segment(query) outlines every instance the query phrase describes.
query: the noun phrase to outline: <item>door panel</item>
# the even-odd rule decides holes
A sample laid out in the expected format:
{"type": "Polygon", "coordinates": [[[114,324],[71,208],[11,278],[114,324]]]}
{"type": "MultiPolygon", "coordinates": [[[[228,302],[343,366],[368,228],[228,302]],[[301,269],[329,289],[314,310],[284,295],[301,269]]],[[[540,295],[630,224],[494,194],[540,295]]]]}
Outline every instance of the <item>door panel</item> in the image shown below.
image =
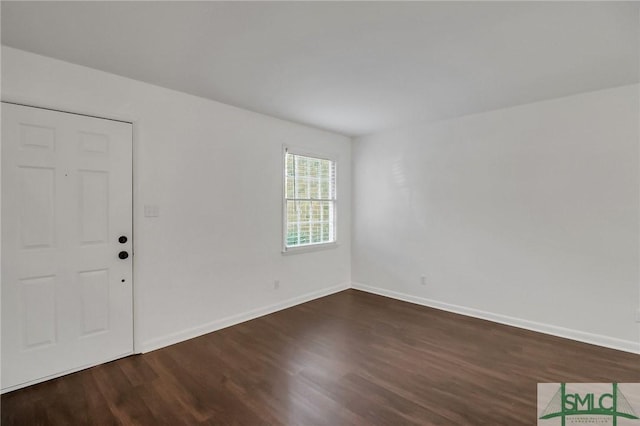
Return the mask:
{"type": "Polygon", "coordinates": [[[54,212],[55,182],[54,168],[18,166],[18,183],[20,187],[20,208],[19,212],[21,243],[21,250],[44,248],[51,248],[54,243],[55,216],[54,212]]]}
{"type": "Polygon", "coordinates": [[[81,228],[80,239],[81,245],[94,244],[103,244],[107,243],[108,237],[108,207],[109,189],[108,187],[109,175],[108,171],[98,171],[80,170],[78,175],[79,181],[79,219],[81,228]]]}
{"type": "Polygon", "coordinates": [[[127,123],[4,103],[2,110],[2,390],[5,391],[130,354],[133,350],[132,276],[132,255],[123,260],[117,256],[120,251],[132,252],[132,125],[127,123]],[[128,237],[124,245],[117,241],[121,235],[128,237]]]}
{"type": "Polygon", "coordinates": [[[22,315],[20,319],[23,325],[23,336],[22,349],[26,350],[51,345],[56,343],[56,332],[55,328],[56,320],[55,294],[56,282],[56,276],[46,276],[37,278],[21,279],[19,284],[21,292],[22,315]]]}

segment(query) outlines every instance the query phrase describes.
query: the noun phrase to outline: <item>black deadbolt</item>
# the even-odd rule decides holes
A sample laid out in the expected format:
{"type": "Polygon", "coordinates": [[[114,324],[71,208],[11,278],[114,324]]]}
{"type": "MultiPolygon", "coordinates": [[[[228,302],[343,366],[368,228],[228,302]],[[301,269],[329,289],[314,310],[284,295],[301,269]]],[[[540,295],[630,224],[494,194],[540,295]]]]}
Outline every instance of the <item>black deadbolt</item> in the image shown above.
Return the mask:
{"type": "Polygon", "coordinates": [[[118,240],[118,241],[120,241],[118,242],[123,244],[127,242],[127,237],[125,236],[120,236],[118,240]]]}
{"type": "Polygon", "coordinates": [[[118,257],[123,260],[128,258],[128,252],[124,251],[120,251],[122,252],[119,252],[118,257]]]}

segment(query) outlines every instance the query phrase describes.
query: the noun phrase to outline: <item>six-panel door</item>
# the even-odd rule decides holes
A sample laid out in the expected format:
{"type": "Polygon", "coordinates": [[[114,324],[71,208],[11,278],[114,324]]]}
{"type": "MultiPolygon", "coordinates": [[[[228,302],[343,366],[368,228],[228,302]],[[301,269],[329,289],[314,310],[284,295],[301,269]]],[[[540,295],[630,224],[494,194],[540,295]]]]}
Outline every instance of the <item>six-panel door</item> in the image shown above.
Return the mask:
{"type": "Polygon", "coordinates": [[[129,123],[2,103],[2,390],[6,391],[71,371],[128,355],[133,351],[132,281],[132,256],[120,260],[119,252],[132,252],[132,127],[129,123]],[[118,241],[122,235],[128,240],[124,243],[118,241]]]}

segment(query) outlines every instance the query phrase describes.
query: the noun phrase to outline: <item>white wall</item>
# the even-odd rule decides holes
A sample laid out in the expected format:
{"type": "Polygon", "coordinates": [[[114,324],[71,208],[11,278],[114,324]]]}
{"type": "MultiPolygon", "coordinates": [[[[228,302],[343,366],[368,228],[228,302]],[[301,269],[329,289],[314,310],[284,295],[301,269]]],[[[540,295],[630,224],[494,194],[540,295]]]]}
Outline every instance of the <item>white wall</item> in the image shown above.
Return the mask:
{"type": "Polygon", "coordinates": [[[358,139],[353,144],[354,178],[352,272],[354,286],[420,303],[632,351],[639,351],[639,326],[634,317],[640,304],[638,268],[639,246],[638,85],[632,85],[500,110],[433,124],[420,125],[358,139]],[[420,275],[426,275],[426,285],[420,285],[420,275]]]}
{"type": "Polygon", "coordinates": [[[348,138],[286,122],[211,101],[2,46],[2,99],[133,121],[135,169],[135,326],[137,350],[149,350],[347,286],[352,266],[354,286],[417,302],[637,352],[640,332],[633,316],[640,303],[638,271],[639,246],[638,86],[628,86],[413,127],[362,138],[354,142],[353,240],[350,236],[350,146],[348,138]],[[340,220],[341,245],[337,249],[287,256],[281,256],[281,144],[339,154],[340,220]],[[160,218],[143,218],[143,204],[159,204],[160,218]],[[280,279],[280,290],[273,290],[273,279],[280,279]],[[426,275],[427,286],[420,285],[420,275],[426,275]]]}
{"type": "Polygon", "coordinates": [[[136,350],[146,351],[310,298],[348,287],[350,282],[350,140],[345,137],[291,123],[193,96],[2,46],[2,99],[75,112],[134,121],[134,169],[135,285],[134,289],[136,350]],[[337,154],[339,163],[338,185],[344,201],[338,204],[340,246],[335,249],[285,256],[281,254],[282,144],[290,144],[313,152],[337,154]],[[159,204],[160,217],[143,218],[144,204],[159,204]],[[280,279],[280,288],[274,291],[273,282],[280,279]]]}

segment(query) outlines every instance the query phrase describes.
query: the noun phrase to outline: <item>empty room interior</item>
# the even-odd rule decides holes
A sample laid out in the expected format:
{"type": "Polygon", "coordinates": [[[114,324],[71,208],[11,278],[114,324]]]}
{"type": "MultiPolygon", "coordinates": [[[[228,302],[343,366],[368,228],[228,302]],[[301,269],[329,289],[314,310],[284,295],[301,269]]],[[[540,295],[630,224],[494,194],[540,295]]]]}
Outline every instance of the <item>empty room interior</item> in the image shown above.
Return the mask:
{"type": "Polygon", "coordinates": [[[1,175],[1,419],[3,425],[558,425],[586,423],[640,426],[640,2],[483,2],[1,1],[1,175]]]}

